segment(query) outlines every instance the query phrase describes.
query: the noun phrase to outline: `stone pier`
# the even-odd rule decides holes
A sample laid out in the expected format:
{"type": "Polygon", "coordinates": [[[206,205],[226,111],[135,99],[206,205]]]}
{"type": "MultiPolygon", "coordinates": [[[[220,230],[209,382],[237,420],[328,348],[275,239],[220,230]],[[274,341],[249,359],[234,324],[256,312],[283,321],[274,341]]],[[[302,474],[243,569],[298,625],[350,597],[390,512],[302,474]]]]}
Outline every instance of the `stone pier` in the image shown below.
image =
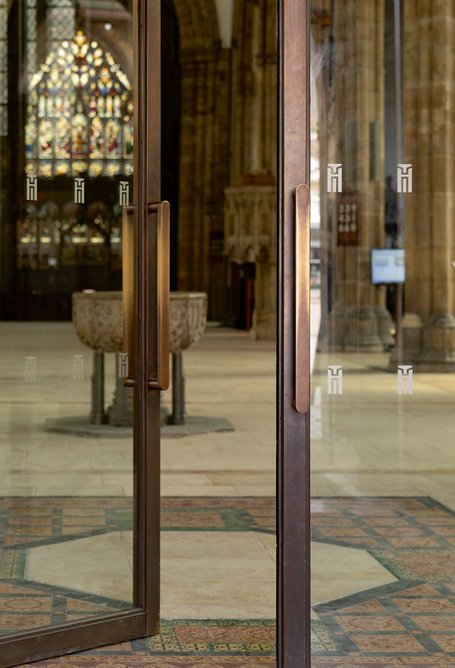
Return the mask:
{"type": "Polygon", "coordinates": [[[455,41],[453,0],[446,0],[421,3],[405,0],[404,5],[404,95],[405,136],[405,162],[413,164],[413,195],[405,195],[405,203],[407,274],[405,298],[406,310],[403,333],[403,357],[412,359],[415,368],[425,371],[455,371],[455,302],[454,287],[455,273],[451,263],[455,260],[454,198],[455,188],[455,108],[454,55],[455,41]]]}

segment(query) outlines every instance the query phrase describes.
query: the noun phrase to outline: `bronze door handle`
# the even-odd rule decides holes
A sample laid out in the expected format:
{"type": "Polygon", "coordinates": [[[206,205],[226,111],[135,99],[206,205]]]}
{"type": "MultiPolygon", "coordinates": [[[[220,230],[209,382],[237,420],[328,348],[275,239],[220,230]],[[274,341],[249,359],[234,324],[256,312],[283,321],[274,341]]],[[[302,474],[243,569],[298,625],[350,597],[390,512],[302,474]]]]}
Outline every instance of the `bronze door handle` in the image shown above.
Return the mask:
{"type": "MultiPolygon", "coordinates": [[[[156,215],[156,270],[154,266],[153,260],[149,253],[149,261],[146,274],[148,278],[147,287],[154,284],[153,277],[149,275],[150,271],[156,271],[156,307],[154,312],[148,314],[150,326],[150,318],[156,317],[156,335],[157,345],[155,370],[149,369],[148,385],[149,389],[167,390],[169,386],[169,339],[170,317],[170,204],[166,201],[151,203],[148,208],[148,221],[149,227],[152,215],[156,215]]],[[[147,302],[153,304],[153,298],[147,302]]],[[[150,229],[147,237],[150,237],[150,229]]]]}
{"type": "Polygon", "coordinates": [[[308,185],[300,184],[295,190],[295,372],[294,409],[300,413],[307,413],[310,408],[310,278],[310,190],[308,185]]]}
{"type": "MultiPolygon", "coordinates": [[[[170,206],[168,201],[149,204],[146,219],[146,233],[145,266],[143,271],[146,308],[145,310],[147,349],[147,385],[150,390],[166,390],[169,386],[170,269],[170,206]]],[[[124,385],[131,387],[136,386],[138,377],[137,358],[137,328],[138,306],[136,293],[137,253],[137,237],[135,231],[135,207],[124,207],[123,218],[122,245],[123,304],[123,349],[127,356],[128,375],[124,380],[124,385]]]]}
{"type": "Polygon", "coordinates": [[[135,337],[135,314],[137,307],[135,296],[135,254],[136,240],[134,221],[134,212],[135,210],[133,206],[127,206],[123,208],[122,229],[122,293],[123,315],[123,352],[126,353],[127,365],[127,375],[123,381],[124,386],[135,387],[137,383],[137,367],[135,337]]]}

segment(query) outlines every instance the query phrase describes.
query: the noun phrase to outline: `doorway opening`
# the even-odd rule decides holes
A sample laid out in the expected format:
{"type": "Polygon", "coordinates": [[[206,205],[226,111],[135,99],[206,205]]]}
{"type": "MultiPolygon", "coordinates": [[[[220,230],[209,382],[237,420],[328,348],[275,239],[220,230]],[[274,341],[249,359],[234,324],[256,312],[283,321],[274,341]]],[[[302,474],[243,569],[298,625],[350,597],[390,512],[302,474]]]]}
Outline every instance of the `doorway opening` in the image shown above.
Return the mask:
{"type": "MultiPolygon", "coordinates": [[[[273,2],[251,3],[174,0],[180,43],[180,178],[178,190],[178,229],[172,263],[171,321],[180,317],[183,343],[171,335],[173,385],[163,397],[164,423],[162,427],[162,616],[168,639],[192,636],[190,651],[220,657],[232,653],[225,643],[237,636],[242,656],[274,657],[275,645],[275,379],[276,136],[276,6],[273,2]],[[260,639],[260,647],[253,648],[255,637],[260,639]]],[[[175,137],[163,135],[163,140],[176,147],[175,137]]],[[[150,642],[163,643],[163,636],[150,642]]]]}

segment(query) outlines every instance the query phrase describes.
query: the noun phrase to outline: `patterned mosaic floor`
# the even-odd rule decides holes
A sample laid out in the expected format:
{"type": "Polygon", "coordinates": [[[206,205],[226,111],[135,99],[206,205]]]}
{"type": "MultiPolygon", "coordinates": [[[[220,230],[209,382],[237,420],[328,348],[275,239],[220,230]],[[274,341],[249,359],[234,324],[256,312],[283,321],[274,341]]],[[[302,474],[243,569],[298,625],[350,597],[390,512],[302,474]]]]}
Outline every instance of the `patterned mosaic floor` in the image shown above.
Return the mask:
{"type": "MultiPolygon", "coordinates": [[[[119,531],[132,530],[132,500],[128,498],[79,498],[61,497],[35,498],[10,497],[0,499],[0,636],[14,631],[104,614],[128,607],[125,602],[42,584],[26,579],[26,560],[27,550],[45,545],[119,531]]],[[[245,499],[165,498],[162,505],[162,530],[167,531],[255,531],[274,532],[274,501],[270,499],[245,499]]]]}
{"type": "Polygon", "coordinates": [[[313,624],[313,665],[321,668],[327,666],[446,666],[455,665],[455,513],[428,498],[354,499],[314,499],[313,504],[313,540],[367,550],[398,579],[396,583],[376,588],[327,604],[314,607],[320,619],[313,624]]]}
{"type": "MultiPolygon", "coordinates": [[[[426,497],[418,498],[344,498],[313,499],[313,537],[315,541],[367,551],[397,578],[395,583],[371,589],[315,607],[317,618],[313,626],[313,666],[320,668],[341,666],[345,668],[390,666],[437,667],[455,666],[455,513],[426,497]]],[[[74,592],[45,592],[20,578],[20,554],[24,547],[131,527],[129,499],[57,499],[12,499],[0,501],[0,532],[3,554],[14,553],[17,559],[13,579],[5,564],[0,581],[0,619],[11,615],[5,601],[21,607],[19,611],[30,622],[35,615],[37,624],[42,624],[43,608],[56,622],[85,610],[97,615],[105,611],[108,604],[114,608],[119,602],[89,600],[74,592]],[[36,520],[31,527],[28,519],[34,513],[36,520]],[[14,587],[24,587],[20,598],[14,587]],[[50,611],[48,597],[53,600],[50,611]]],[[[224,668],[242,666],[274,666],[274,622],[270,620],[238,621],[234,620],[214,621],[173,620],[163,622],[160,636],[149,639],[36,664],[46,668],[78,666],[111,666],[133,668],[137,666],[224,668]]],[[[210,498],[165,498],[163,502],[163,531],[274,531],[274,500],[269,498],[218,499],[210,498]]]]}

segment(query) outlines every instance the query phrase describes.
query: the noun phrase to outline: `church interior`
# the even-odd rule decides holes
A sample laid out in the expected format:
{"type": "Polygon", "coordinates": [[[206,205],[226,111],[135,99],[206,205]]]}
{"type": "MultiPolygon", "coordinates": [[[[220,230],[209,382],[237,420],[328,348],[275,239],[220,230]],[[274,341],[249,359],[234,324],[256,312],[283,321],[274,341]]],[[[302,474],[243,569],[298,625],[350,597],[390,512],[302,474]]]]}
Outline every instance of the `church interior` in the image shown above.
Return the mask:
{"type": "MultiPolygon", "coordinates": [[[[455,460],[452,452],[455,355],[454,90],[455,4],[450,0],[310,0],[311,264],[308,268],[311,300],[312,666],[455,666],[455,460]]],[[[131,203],[135,186],[134,166],[133,1],[123,0],[0,0],[0,356],[3,380],[0,407],[0,636],[128,609],[133,605],[134,477],[131,396],[119,380],[122,361],[117,344],[122,285],[122,207],[131,203]]],[[[36,664],[48,668],[57,666],[275,667],[276,585],[276,377],[278,113],[277,0],[161,0],[161,185],[171,212],[170,264],[172,341],[190,328],[189,341],[172,349],[173,385],[162,394],[161,543],[161,629],[156,636],[36,664]]]]}

